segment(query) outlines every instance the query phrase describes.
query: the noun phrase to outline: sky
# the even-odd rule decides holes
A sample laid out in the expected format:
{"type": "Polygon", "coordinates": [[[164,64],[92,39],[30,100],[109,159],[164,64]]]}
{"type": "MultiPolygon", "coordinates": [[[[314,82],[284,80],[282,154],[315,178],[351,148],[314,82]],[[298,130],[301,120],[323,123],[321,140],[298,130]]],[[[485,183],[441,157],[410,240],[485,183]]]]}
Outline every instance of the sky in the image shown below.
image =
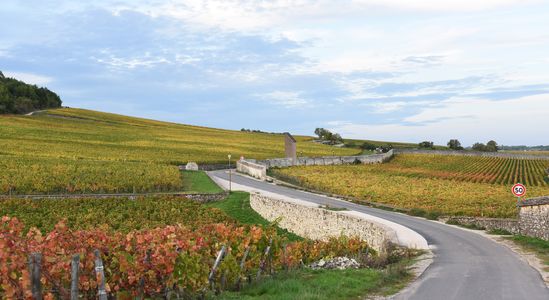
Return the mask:
{"type": "Polygon", "coordinates": [[[549,145],[549,1],[509,0],[358,0],[318,1],[302,0],[244,1],[230,0],[108,0],[85,1],[2,0],[0,7],[0,69],[5,75],[49,88],[61,95],[64,105],[181,123],[231,129],[245,128],[312,135],[315,127],[324,127],[339,133],[346,138],[415,142],[426,140],[445,145],[449,139],[458,138],[465,146],[493,139],[504,145],[549,145]]]}

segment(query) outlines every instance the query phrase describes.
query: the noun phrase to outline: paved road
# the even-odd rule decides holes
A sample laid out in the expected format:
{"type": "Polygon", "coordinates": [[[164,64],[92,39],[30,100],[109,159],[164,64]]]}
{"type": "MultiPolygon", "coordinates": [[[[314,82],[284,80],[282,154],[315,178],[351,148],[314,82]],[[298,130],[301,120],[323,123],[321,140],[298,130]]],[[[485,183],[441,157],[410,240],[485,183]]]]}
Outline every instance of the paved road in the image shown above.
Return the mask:
{"type": "MultiPolygon", "coordinates": [[[[549,300],[549,291],[538,273],[509,249],[477,234],[430,221],[401,214],[372,208],[352,203],[255,180],[233,173],[232,179],[235,183],[259,190],[266,191],[320,204],[328,204],[334,207],[341,207],[369,214],[409,227],[425,237],[432,248],[435,255],[434,261],[423,274],[400,299],[419,299],[423,300],[438,299],[448,300],[453,299],[476,299],[487,300],[491,299],[530,300],[538,299],[549,300]]],[[[228,180],[228,174],[224,171],[216,171],[209,173],[213,176],[228,180]]]]}

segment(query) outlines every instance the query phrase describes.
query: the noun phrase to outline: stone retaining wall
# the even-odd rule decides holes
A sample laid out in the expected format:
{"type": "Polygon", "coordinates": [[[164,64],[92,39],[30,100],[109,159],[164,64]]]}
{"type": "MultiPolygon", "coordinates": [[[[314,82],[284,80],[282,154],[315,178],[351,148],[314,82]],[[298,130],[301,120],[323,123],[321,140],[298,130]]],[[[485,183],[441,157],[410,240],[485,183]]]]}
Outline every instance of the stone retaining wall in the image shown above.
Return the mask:
{"type": "Polygon", "coordinates": [[[513,234],[520,234],[519,221],[514,219],[488,218],[467,217],[463,216],[447,216],[439,218],[439,221],[446,222],[456,222],[462,225],[476,226],[476,227],[485,229],[489,231],[498,229],[507,231],[513,234]]]}
{"type": "Polygon", "coordinates": [[[474,225],[487,230],[502,229],[514,234],[519,234],[549,240],[549,196],[547,197],[541,197],[524,200],[519,205],[519,219],[478,218],[476,217],[452,216],[447,216],[439,218],[439,221],[446,222],[456,222],[462,225],[474,225]]]}
{"type": "Polygon", "coordinates": [[[272,221],[279,220],[278,225],[300,236],[317,240],[325,240],[331,237],[336,237],[343,234],[347,236],[356,236],[367,242],[372,248],[379,252],[384,252],[388,243],[396,241],[396,233],[389,227],[379,223],[348,214],[343,211],[333,211],[321,208],[315,205],[302,205],[292,202],[267,197],[257,193],[250,194],[250,203],[252,208],[267,220],[272,221]]]}
{"type": "Polygon", "coordinates": [[[549,156],[536,155],[522,154],[509,153],[501,152],[489,152],[467,151],[462,151],[440,150],[431,150],[409,149],[394,149],[394,154],[421,154],[444,155],[464,156],[487,157],[513,158],[518,159],[534,159],[549,160],[549,156]]]}
{"type": "Polygon", "coordinates": [[[519,217],[520,234],[541,238],[545,240],[549,240],[549,197],[540,197],[538,198],[534,198],[523,201],[519,204],[520,208],[519,217]]]}
{"type": "Polygon", "coordinates": [[[222,193],[204,194],[188,194],[184,195],[185,198],[198,202],[202,203],[206,203],[219,201],[223,200],[228,197],[229,193],[227,192],[220,192],[222,193]]]}
{"type": "Polygon", "coordinates": [[[253,162],[248,160],[238,160],[237,163],[237,171],[242,173],[247,174],[253,177],[261,180],[265,180],[266,178],[266,170],[267,170],[266,166],[259,164],[253,162]]]}

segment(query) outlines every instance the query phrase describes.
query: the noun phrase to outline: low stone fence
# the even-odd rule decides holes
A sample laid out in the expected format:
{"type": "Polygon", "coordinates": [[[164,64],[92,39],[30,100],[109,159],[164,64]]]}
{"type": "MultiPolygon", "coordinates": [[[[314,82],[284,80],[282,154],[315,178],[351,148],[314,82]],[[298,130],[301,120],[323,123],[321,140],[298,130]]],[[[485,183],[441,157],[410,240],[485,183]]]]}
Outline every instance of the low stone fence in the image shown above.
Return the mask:
{"type": "Polygon", "coordinates": [[[396,233],[386,225],[348,214],[344,211],[334,211],[321,208],[313,204],[298,204],[294,202],[267,197],[257,193],[252,193],[250,197],[250,203],[252,208],[267,220],[272,221],[278,220],[278,225],[300,236],[312,239],[321,240],[325,240],[331,237],[336,237],[341,235],[354,236],[358,237],[365,241],[374,249],[379,252],[383,252],[386,248],[389,242],[396,242],[396,233]]]}
{"type": "Polygon", "coordinates": [[[247,174],[253,177],[261,180],[265,180],[266,178],[266,173],[267,167],[264,165],[259,164],[248,160],[238,160],[237,163],[237,171],[243,173],[247,174]]]}
{"type": "Polygon", "coordinates": [[[498,229],[505,230],[513,234],[519,234],[549,240],[549,196],[529,199],[522,201],[519,205],[519,219],[484,218],[457,216],[447,216],[439,218],[439,221],[446,222],[455,222],[462,225],[471,225],[488,230],[494,230],[498,229]]]}
{"type": "Polygon", "coordinates": [[[163,196],[179,197],[189,199],[201,203],[205,203],[223,200],[230,194],[226,192],[214,193],[194,193],[172,192],[144,193],[130,193],[108,194],[41,194],[11,195],[0,195],[0,200],[12,198],[40,200],[43,199],[65,199],[88,198],[98,199],[119,198],[135,199],[140,197],[163,196]]]}
{"type": "Polygon", "coordinates": [[[410,149],[394,149],[394,154],[420,154],[443,155],[464,156],[487,157],[512,158],[519,159],[530,159],[549,160],[549,156],[538,155],[522,154],[515,153],[495,152],[464,151],[438,150],[432,150],[410,149]]]}
{"type": "Polygon", "coordinates": [[[520,209],[519,216],[519,225],[521,234],[540,238],[545,240],[549,240],[549,196],[544,197],[534,198],[523,201],[519,204],[520,209]]]}
{"type": "Polygon", "coordinates": [[[466,216],[446,216],[438,218],[438,220],[446,223],[449,222],[453,222],[457,223],[461,225],[474,226],[480,229],[493,230],[505,230],[513,234],[520,234],[519,221],[514,219],[490,218],[464,217],[466,216]]]}
{"type": "Polygon", "coordinates": [[[255,161],[256,163],[264,165],[268,168],[277,167],[303,166],[312,165],[331,165],[352,164],[358,162],[364,164],[369,164],[382,163],[390,160],[394,154],[393,149],[388,152],[381,154],[351,156],[335,156],[313,157],[298,157],[295,162],[290,158],[279,158],[255,161]]]}

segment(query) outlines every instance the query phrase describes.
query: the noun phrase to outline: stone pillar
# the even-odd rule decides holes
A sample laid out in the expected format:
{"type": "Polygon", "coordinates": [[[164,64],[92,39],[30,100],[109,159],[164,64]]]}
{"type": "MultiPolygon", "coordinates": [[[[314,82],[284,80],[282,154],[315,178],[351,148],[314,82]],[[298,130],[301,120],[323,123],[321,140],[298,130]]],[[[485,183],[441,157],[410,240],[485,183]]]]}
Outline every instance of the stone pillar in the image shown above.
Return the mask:
{"type": "Polygon", "coordinates": [[[286,158],[288,158],[292,160],[292,164],[295,165],[297,164],[297,158],[296,143],[297,143],[295,139],[290,133],[286,132],[284,133],[285,141],[285,152],[286,158]]]}

